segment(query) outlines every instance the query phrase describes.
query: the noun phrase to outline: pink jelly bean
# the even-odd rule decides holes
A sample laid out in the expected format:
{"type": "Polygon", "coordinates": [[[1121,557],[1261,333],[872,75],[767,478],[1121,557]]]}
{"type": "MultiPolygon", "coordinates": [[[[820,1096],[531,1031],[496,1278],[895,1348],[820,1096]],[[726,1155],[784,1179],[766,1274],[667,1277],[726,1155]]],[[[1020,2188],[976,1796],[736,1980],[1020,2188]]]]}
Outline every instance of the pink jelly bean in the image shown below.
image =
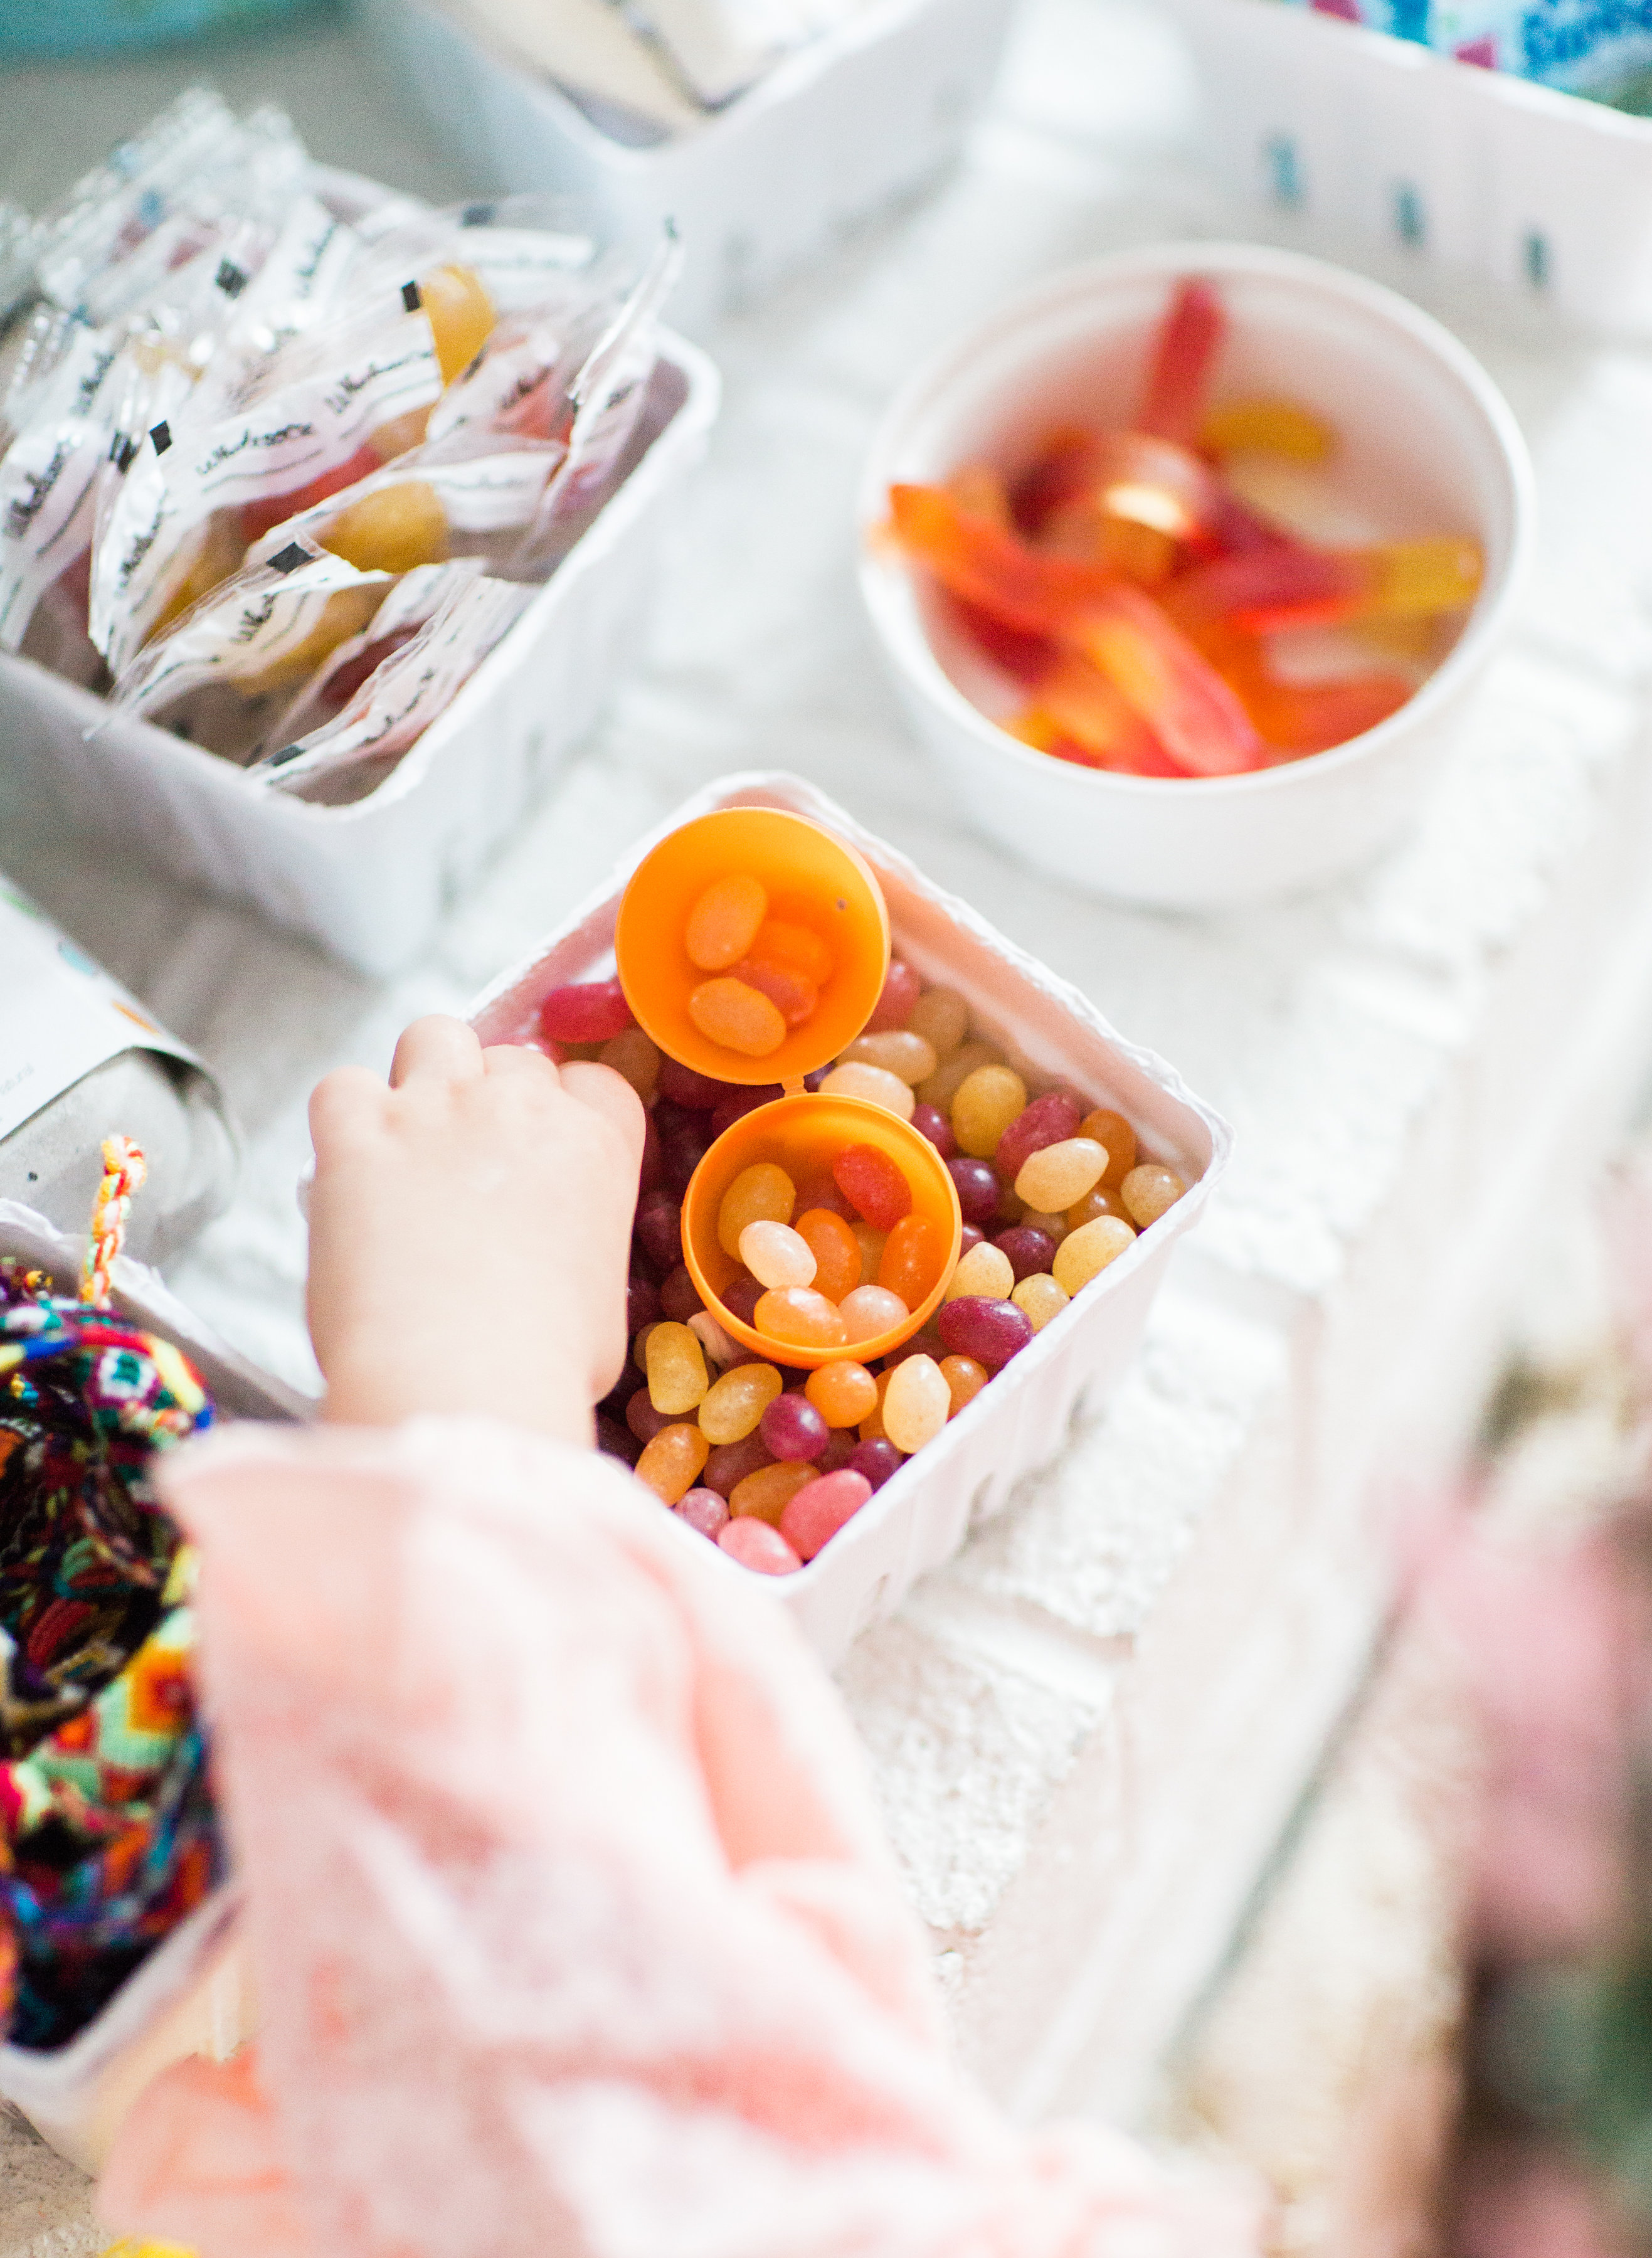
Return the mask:
{"type": "Polygon", "coordinates": [[[714,1541],[731,1518],[726,1500],[715,1491],[703,1487],[698,1487],[687,1492],[674,1509],[682,1519],[703,1536],[714,1541]]]}
{"type": "Polygon", "coordinates": [[[790,1391],[777,1396],[765,1407],[758,1430],[771,1456],[777,1460],[812,1461],[826,1447],[831,1432],[823,1416],[802,1392],[790,1391]]]}
{"type": "Polygon", "coordinates": [[[612,979],[602,982],[562,985],[549,991],[540,1006],[540,1025],[544,1036],[556,1042],[585,1044],[606,1041],[633,1026],[633,1016],[619,980],[612,979]]]}
{"type": "Polygon", "coordinates": [[[993,1157],[1003,1182],[1012,1187],[1025,1161],[1035,1152],[1076,1136],[1083,1111],[1074,1098],[1064,1091],[1052,1091],[1032,1100],[1003,1132],[993,1157]]]}
{"type": "Polygon", "coordinates": [[[892,958],[883,990],[867,1023],[867,1032],[883,1032],[904,1027],[922,991],[923,983],[918,973],[900,960],[892,958]]]}
{"type": "Polygon", "coordinates": [[[947,1117],[933,1105],[921,1103],[916,1106],[911,1118],[911,1125],[934,1147],[943,1160],[950,1161],[956,1154],[956,1141],[947,1117]]]}
{"type": "Polygon", "coordinates": [[[779,1532],[805,1562],[812,1559],[821,1549],[873,1495],[872,1483],[862,1474],[846,1468],[826,1474],[798,1493],[782,1511],[779,1532]]]}
{"type": "Polygon", "coordinates": [[[701,1484],[727,1499],[742,1479],[772,1462],[772,1456],[758,1429],[737,1442],[713,1448],[701,1474],[701,1484]]]}
{"type": "Polygon", "coordinates": [[[971,1357],[995,1373],[1033,1338],[1032,1323],[1014,1302],[966,1295],[943,1303],[937,1314],[937,1325],[949,1352],[971,1357]]]}
{"type": "Polygon", "coordinates": [[[743,1515],[727,1523],[715,1539],[724,1551],[752,1571],[770,1575],[783,1575],[797,1572],[803,1564],[798,1553],[777,1530],[752,1515],[743,1515]]]}

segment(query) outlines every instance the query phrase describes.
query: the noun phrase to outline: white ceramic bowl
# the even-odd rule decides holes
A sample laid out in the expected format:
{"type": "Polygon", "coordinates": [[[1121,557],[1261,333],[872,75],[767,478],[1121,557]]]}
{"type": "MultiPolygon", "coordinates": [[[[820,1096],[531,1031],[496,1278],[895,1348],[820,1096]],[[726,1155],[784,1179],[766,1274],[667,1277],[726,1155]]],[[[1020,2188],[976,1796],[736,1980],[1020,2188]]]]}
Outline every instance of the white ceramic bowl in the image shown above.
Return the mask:
{"type": "Polygon", "coordinates": [[[1445,329],[1399,295],[1328,264],[1264,246],[1195,243],[1155,246],[1067,271],[1016,297],[924,368],[896,398],[872,450],[861,501],[863,594],[900,694],[918,732],[975,826],[1022,859],[1087,891],[1159,907],[1199,910],[1245,904],[1315,885],[1368,861],[1413,820],[1508,620],[1531,536],[1534,483],[1525,443],[1503,398],[1481,366],[1445,329]],[[1230,316],[1216,379],[1225,393],[1287,394],[1325,415],[1341,437],[1330,477],[1341,499],[1379,521],[1389,538],[1457,531],[1478,536],[1486,555],[1483,591],[1456,645],[1417,693],[1389,720],[1343,746],[1274,769],[1213,779],[1152,779],[1081,768],[1025,747],[986,717],[960,685],[979,679],[982,662],[920,576],[877,538],[892,482],[933,482],[973,459],[1017,471],[1053,422],[1124,421],[1138,393],[1146,353],[1175,277],[1212,277],[1230,316]]]}

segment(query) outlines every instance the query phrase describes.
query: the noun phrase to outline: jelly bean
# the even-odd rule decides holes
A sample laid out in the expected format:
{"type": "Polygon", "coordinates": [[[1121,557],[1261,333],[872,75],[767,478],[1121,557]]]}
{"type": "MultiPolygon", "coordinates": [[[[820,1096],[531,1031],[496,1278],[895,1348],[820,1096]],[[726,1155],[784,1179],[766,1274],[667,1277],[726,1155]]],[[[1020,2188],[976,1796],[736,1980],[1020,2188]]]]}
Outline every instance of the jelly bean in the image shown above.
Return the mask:
{"type": "Polygon", "coordinates": [[[1003,1053],[996,1046],[982,1040],[968,1040],[941,1062],[935,1073],[919,1085],[917,1094],[919,1100],[949,1114],[953,1098],[968,1076],[984,1065],[1003,1062],[1003,1053]]]}
{"type": "Polygon", "coordinates": [[[825,1448],[829,1438],[829,1424],[804,1392],[791,1390],[776,1395],[763,1409],[760,1427],[763,1441],[776,1461],[813,1461],[825,1448]]]}
{"type": "Polygon", "coordinates": [[[648,1388],[645,1384],[632,1394],[626,1406],[625,1418],[627,1427],[641,1445],[647,1445],[666,1426],[672,1424],[672,1416],[657,1410],[651,1402],[648,1388]]]}
{"type": "Polygon", "coordinates": [[[795,969],[812,981],[818,989],[826,985],[834,969],[834,958],[829,947],[813,929],[796,922],[769,920],[761,927],[747,952],[754,962],[795,969]]]}
{"type": "Polygon", "coordinates": [[[1065,1211],[1099,1183],[1107,1163],[1107,1149],[1093,1140],[1075,1136],[1042,1147],[1031,1155],[1015,1178],[1015,1193],[1031,1208],[1050,1212],[1065,1211]]]}
{"type": "Polygon", "coordinates": [[[748,1113],[776,1100],[783,1094],[780,1084],[767,1084],[735,1090],[719,1101],[711,1112],[709,1125],[713,1138],[720,1137],[738,1120],[748,1113]]]}
{"type": "Polygon", "coordinates": [[[995,1302],[1008,1297],[1016,1278],[1010,1259],[996,1244],[988,1242],[975,1248],[961,1259],[945,1289],[945,1301],[951,1302],[963,1297],[983,1298],[995,1302]]]}
{"type": "Polygon", "coordinates": [[[1068,1292],[1051,1274],[1041,1273],[1019,1280],[1011,1296],[1017,1307],[1023,1310],[1037,1332],[1067,1305],[1070,1298],[1068,1292]]]}
{"type": "Polygon", "coordinates": [[[870,1341],[902,1324],[911,1314],[908,1304],[899,1295],[874,1283],[856,1287],[839,1305],[847,1343],[855,1345],[870,1341]]]}
{"type": "Polygon", "coordinates": [[[659,1188],[663,1177],[663,1161],[658,1129],[651,1111],[646,1118],[642,1155],[639,1175],[639,1193],[643,1196],[659,1188]]]}
{"type": "Polygon", "coordinates": [[[750,1275],[741,1271],[724,1287],[720,1296],[725,1309],[746,1325],[754,1325],[756,1305],[764,1290],[750,1275]]]}
{"type": "Polygon", "coordinates": [[[969,1008],[964,998],[953,989],[937,985],[921,995],[908,1015],[905,1024],[910,1031],[921,1036],[930,1044],[939,1061],[945,1061],[955,1052],[968,1034],[969,1008]]]}
{"type": "Polygon", "coordinates": [[[690,992],[687,1009],[694,1026],[709,1040],[747,1057],[762,1058],[770,1056],[785,1041],[786,1024],[777,1006],[763,993],[731,976],[720,976],[704,982],[690,992]]]}
{"type": "Polygon", "coordinates": [[[897,1076],[876,1066],[856,1062],[836,1066],[825,1078],[820,1087],[827,1095],[856,1099],[883,1107],[904,1120],[910,1118],[917,1103],[911,1088],[897,1076]]]}
{"type": "Polygon", "coordinates": [[[915,1106],[911,1125],[933,1146],[943,1160],[951,1160],[956,1153],[956,1143],[947,1118],[934,1106],[920,1103],[915,1106]]]}
{"type": "Polygon", "coordinates": [[[904,1218],[890,1230],[880,1259],[876,1284],[898,1296],[910,1311],[922,1303],[938,1281],[943,1252],[939,1230],[930,1219],[913,1214],[904,1218]]]}
{"type": "Polygon", "coordinates": [[[1117,1187],[1109,1187],[1103,1181],[1066,1211],[1064,1220],[1067,1229],[1075,1229],[1100,1216],[1109,1215],[1130,1221],[1120,1191],[1117,1187]]]}
{"type": "Polygon", "coordinates": [[[889,1233],[863,1222],[856,1222],[851,1225],[851,1232],[856,1241],[861,1258],[861,1271],[857,1284],[861,1285],[876,1285],[889,1233]]]}
{"type": "Polygon", "coordinates": [[[676,1267],[683,1260],[680,1200],[663,1188],[644,1195],[638,1204],[633,1232],[651,1260],[664,1272],[676,1267]]]}
{"type": "Polygon", "coordinates": [[[1102,1144],[1108,1153],[1108,1165],[1102,1180],[1103,1185],[1115,1189],[1136,1164],[1137,1157],[1137,1140],[1134,1130],[1124,1116],[1110,1109],[1096,1109],[1087,1114],[1079,1125],[1077,1133],[1102,1144]]]}
{"type": "Polygon", "coordinates": [[[648,1333],[646,1353],[649,1397],[656,1409],[677,1416],[695,1409],[707,1392],[710,1384],[700,1344],[683,1322],[666,1322],[652,1327],[648,1333]]]}
{"type": "Polygon", "coordinates": [[[642,1450],[635,1470],[637,1477],[668,1505],[675,1505],[691,1488],[705,1466],[710,1446],[697,1424],[677,1424],[664,1427],[642,1450]]]}
{"type": "Polygon", "coordinates": [[[939,1062],[932,1048],[922,1037],[904,1030],[861,1034],[841,1053],[840,1064],[860,1063],[876,1067],[892,1074],[912,1089],[935,1071],[939,1062]]]}
{"type": "Polygon", "coordinates": [[[822,1475],[839,1471],[848,1465],[858,1440],[856,1433],[850,1428],[840,1428],[830,1431],[826,1445],[813,1462],[822,1475]]]}
{"type": "Polygon", "coordinates": [[[633,1015],[618,979],[593,983],[564,984],[549,991],[540,1005],[539,1021],[542,1033],[553,1042],[606,1042],[634,1025],[633,1015]]]}
{"type": "Polygon", "coordinates": [[[859,1433],[861,1440],[887,1439],[883,1417],[883,1404],[895,1367],[892,1364],[886,1367],[876,1375],[876,1400],[872,1409],[860,1423],[859,1433]]]}
{"type": "Polygon", "coordinates": [[[899,959],[892,957],[882,991],[867,1023],[869,1032],[878,1033],[904,1027],[922,991],[922,981],[915,970],[899,959]]]}
{"type": "Polygon", "coordinates": [[[855,1143],[842,1148],[832,1164],[833,1179],[860,1217],[880,1231],[887,1231],[912,1210],[913,1199],[909,1181],[891,1157],[871,1144],[855,1143]]]}
{"type": "Polygon", "coordinates": [[[965,1355],[947,1354],[939,1359],[938,1368],[948,1387],[950,1400],[950,1417],[954,1417],[971,1402],[992,1377],[986,1367],[976,1360],[965,1355]]]}
{"type": "Polygon", "coordinates": [[[420,300],[433,333],[443,385],[450,384],[474,359],[495,326],[495,310],[479,277],[469,268],[450,264],[438,266],[419,279],[420,300]]]}
{"type": "Polygon", "coordinates": [[[996,1207],[994,1219],[1000,1228],[1010,1227],[1018,1224],[1026,1211],[1023,1203],[1017,1195],[1012,1185],[1000,1179],[999,1198],[996,1207]]]}
{"type": "Polygon", "coordinates": [[[790,1225],[794,1210],[795,1190],[792,1181],[783,1169],[773,1162],[755,1162],[741,1172],[729,1185],[720,1205],[717,1231],[720,1246],[732,1258],[738,1258],[741,1235],[749,1224],[764,1219],[790,1225]]]}
{"type": "Polygon", "coordinates": [[[720,1371],[751,1360],[750,1353],[738,1346],[708,1310],[703,1309],[689,1315],[685,1322],[699,1341],[709,1364],[716,1366],[720,1371]]]}
{"type": "Polygon", "coordinates": [[[949,1118],[961,1153],[978,1158],[991,1158],[1009,1125],[1027,1107],[1027,1092],[1020,1076],[1006,1065],[989,1065],[977,1068],[960,1086],[953,1100],[949,1118]]]}
{"type": "Polygon", "coordinates": [[[1102,1216],[1071,1232],[1058,1249],[1052,1271],[1056,1281],[1071,1296],[1074,1295],[1133,1244],[1135,1234],[1129,1225],[1117,1218],[1102,1216]]]}
{"type": "Polygon", "coordinates": [[[969,1356],[995,1373],[1032,1339],[1033,1330],[1029,1317],[1012,1300],[965,1297],[944,1303],[939,1313],[938,1326],[950,1353],[969,1356]]]}
{"type": "Polygon", "coordinates": [[[788,1027],[801,1026],[811,1018],[819,1001],[818,987],[807,976],[791,965],[766,962],[750,957],[742,959],[734,969],[734,976],[767,997],[778,1011],[788,1027]]]}
{"type": "Polygon", "coordinates": [[[747,1269],[766,1288],[808,1287],[816,1282],[817,1260],[807,1241],[788,1225],[761,1218],[745,1226],[741,1234],[738,1253],[747,1269]]]}
{"type": "Polygon", "coordinates": [[[1009,1260],[1014,1278],[1017,1282],[1032,1275],[1049,1270],[1057,1242],[1054,1237],[1025,1222],[999,1234],[995,1244],[1009,1260]]]}
{"type": "Polygon", "coordinates": [[[610,1417],[599,1413],[596,1420],[597,1446],[600,1452],[618,1459],[628,1467],[635,1467],[643,1445],[625,1427],[610,1417]]]}
{"type": "Polygon", "coordinates": [[[796,1233],[805,1242],[816,1266],[811,1281],[828,1300],[837,1303],[862,1282],[861,1248],[848,1224],[836,1212],[816,1206],[798,1215],[795,1226],[796,1233]]]}
{"type": "Polygon", "coordinates": [[[925,1354],[904,1360],[891,1374],[882,1409],[887,1438],[909,1456],[939,1435],[952,1413],[950,1388],[938,1364],[925,1354]]]}
{"type": "Polygon", "coordinates": [[[424,480],[404,480],[367,494],[343,508],[323,526],[320,545],[362,572],[380,571],[396,574],[446,560],[450,550],[445,511],[435,487],[424,480]]]}
{"type": "Polygon", "coordinates": [[[946,1353],[946,1347],[932,1321],[886,1354],[883,1360],[883,1371],[891,1370],[897,1363],[913,1354],[928,1354],[938,1361],[946,1353]]]}
{"type": "Polygon", "coordinates": [[[779,1531],[804,1562],[811,1560],[872,1496],[872,1487],[864,1475],[845,1468],[826,1475],[805,1488],[788,1502],[781,1516],[779,1531]]]}
{"type": "Polygon", "coordinates": [[[886,1437],[865,1438],[857,1445],[849,1462],[851,1470],[862,1475],[875,1493],[897,1471],[901,1462],[901,1453],[886,1437]]]}
{"type": "MultiPolygon", "coordinates": [[[[1024,1165],[1033,1153],[1078,1135],[1081,1107],[1068,1093],[1056,1090],[1032,1100],[1005,1129],[992,1157],[1003,1180],[1014,1184],[1024,1165]]],[[[1044,1207],[1053,1204],[1047,1201],[1032,1201],[1028,1204],[1044,1207]]]]}
{"type": "Polygon", "coordinates": [[[660,1059],[658,1049],[642,1030],[635,1027],[623,1031],[603,1046],[599,1054],[599,1062],[613,1069],[631,1085],[646,1106],[651,1104],[656,1093],[660,1059]]]}
{"type": "Polygon", "coordinates": [[[738,1087],[698,1072],[669,1057],[663,1057],[659,1073],[660,1095],[686,1112],[706,1113],[733,1094],[738,1094],[738,1087]]]}
{"type": "Polygon", "coordinates": [[[1184,1196],[1187,1188],[1182,1179],[1168,1168],[1152,1163],[1138,1165],[1124,1177],[1119,1190],[1129,1216],[1144,1229],[1155,1221],[1184,1196]]]}
{"type": "Polygon", "coordinates": [[[1327,423],[1296,403],[1284,399],[1247,398],[1208,408],[1199,431],[1199,445],[1203,451],[1219,457],[1233,451],[1263,452],[1308,464],[1326,461],[1336,448],[1335,434],[1327,423]]]}
{"type": "Polygon", "coordinates": [[[661,1153],[666,1188],[676,1193],[679,1201],[684,1196],[695,1173],[711,1146],[712,1139],[700,1117],[685,1115],[676,1126],[661,1128],[661,1153]]]}
{"type": "Polygon", "coordinates": [[[1049,1238],[1057,1244],[1066,1236],[1070,1225],[1069,1217],[1066,1214],[1023,1208],[1017,1227],[1033,1230],[1049,1238]]]}
{"type": "Polygon", "coordinates": [[[947,1164],[958,1195],[964,1221],[983,1225],[996,1218],[1003,1189],[989,1161],[960,1154],[947,1164]]]}
{"type": "Polygon", "coordinates": [[[769,1465],[747,1476],[729,1495],[731,1516],[755,1518],[776,1526],[785,1507],[798,1491],[819,1477],[813,1465],[795,1461],[769,1465]]]}
{"type": "Polygon", "coordinates": [[[726,971],[746,956],[767,915],[769,902],[766,889],[755,876],[734,873],[715,880],[702,891],[689,912],[683,941],[691,962],[698,969],[713,972],[726,971]]]}
{"type": "Polygon", "coordinates": [[[854,1219],[855,1212],[848,1200],[833,1179],[829,1167],[823,1164],[819,1169],[805,1175],[800,1174],[797,1179],[796,1208],[798,1214],[823,1209],[837,1215],[847,1222],[854,1219]]]}
{"type": "Polygon", "coordinates": [[[960,1241],[960,1257],[985,1241],[986,1232],[980,1225],[971,1223],[965,1223],[961,1226],[960,1241]]]}
{"type": "Polygon", "coordinates": [[[705,1306],[692,1278],[685,1265],[679,1265],[663,1282],[659,1290],[662,1308],[665,1317],[681,1325],[705,1306]]]}
{"type": "Polygon", "coordinates": [[[775,1528],[755,1517],[730,1521],[719,1533],[716,1541],[720,1550],[754,1573],[783,1576],[798,1572],[803,1565],[799,1556],[775,1528]]]}
{"type": "Polygon", "coordinates": [[[715,1491],[702,1487],[690,1489],[674,1508],[681,1519],[704,1537],[714,1540],[731,1517],[726,1500],[715,1491]]]}
{"type": "Polygon", "coordinates": [[[876,1380],[865,1366],[850,1360],[822,1365],[811,1374],[805,1385],[805,1393],[832,1429],[854,1427],[872,1410],[877,1401],[876,1380]]]}
{"type": "Polygon", "coordinates": [[[736,1443],[757,1431],[764,1411],[783,1388],[783,1374],[771,1363],[754,1362],[734,1367],[714,1382],[698,1405],[698,1425],[714,1447],[736,1443]]]}
{"type": "Polygon", "coordinates": [[[809,1349],[829,1349],[847,1346],[849,1336],[844,1319],[836,1307],[812,1288],[773,1289],[763,1293],[755,1308],[753,1322],[755,1331],[784,1346],[809,1349]]]}
{"type": "Polygon", "coordinates": [[[754,1430],[751,1434],[734,1444],[713,1447],[700,1477],[705,1485],[727,1498],[737,1484],[748,1475],[771,1462],[759,1431],[754,1430]]]}

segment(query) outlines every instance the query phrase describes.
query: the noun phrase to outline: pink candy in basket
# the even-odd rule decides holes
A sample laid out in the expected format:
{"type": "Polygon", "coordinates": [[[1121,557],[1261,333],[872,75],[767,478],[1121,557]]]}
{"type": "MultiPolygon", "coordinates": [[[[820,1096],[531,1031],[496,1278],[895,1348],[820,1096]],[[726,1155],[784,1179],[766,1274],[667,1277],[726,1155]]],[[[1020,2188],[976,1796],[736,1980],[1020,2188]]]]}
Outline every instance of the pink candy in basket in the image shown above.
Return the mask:
{"type": "Polygon", "coordinates": [[[612,953],[629,870],[479,1002],[471,1017],[485,1041],[534,1040],[557,1054],[606,1057],[651,1104],[651,1125],[635,1227],[629,1317],[635,1362],[599,1411],[599,1441],[657,1491],[688,1541],[766,1574],[827,1659],[959,1545],[972,1522],[1000,1509],[1014,1483],[1058,1450],[1080,1405],[1099,1401],[1132,1355],[1173,1241],[1197,1217],[1228,1156],[1229,1130],[1159,1060],[1124,1042],[1082,997],[1019,952],[807,785],[787,776],[729,778],[684,808],[638,855],[717,810],[763,807],[808,819],[863,858],[887,906],[892,954],[866,1029],[811,1086],[859,1069],[855,1096],[894,1112],[940,1161],[956,1193],[962,1234],[933,1311],[885,1353],[857,1359],[854,1344],[907,1317],[904,1240],[850,1168],[804,1184],[780,1169],[742,1193],[768,1211],[727,1218],[743,1263],[706,1295],[684,1260],[684,1202],[706,1154],[739,1122],[749,1131],[779,1088],[722,1085],[676,1062],[632,1021],[612,953]],[[763,1329],[756,1297],[790,1293],[822,1299],[847,1318],[849,1342],[825,1357],[737,1340],[725,1320],[763,1329]],[[770,1288],[764,1275],[813,1263],[812,1283],[770,1288]]]}

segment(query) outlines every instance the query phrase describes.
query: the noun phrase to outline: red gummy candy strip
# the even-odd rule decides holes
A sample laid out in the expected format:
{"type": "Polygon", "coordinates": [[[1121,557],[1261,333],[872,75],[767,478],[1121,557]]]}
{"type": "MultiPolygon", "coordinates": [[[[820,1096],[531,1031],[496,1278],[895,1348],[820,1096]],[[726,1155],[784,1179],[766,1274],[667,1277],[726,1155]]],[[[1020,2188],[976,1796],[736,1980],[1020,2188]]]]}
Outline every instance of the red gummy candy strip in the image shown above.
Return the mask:
{"type": "Polygon", "coordinates": [[[1133,428],[1140,431],[1195,447],[1203,421],[1207,380],[1214,358],[1225,332],[1226,320],[1219,297],[1210,283],[1195,278],[1181,282],[1161,325],[1153,354],[1143,407],[1133,428]]]}

